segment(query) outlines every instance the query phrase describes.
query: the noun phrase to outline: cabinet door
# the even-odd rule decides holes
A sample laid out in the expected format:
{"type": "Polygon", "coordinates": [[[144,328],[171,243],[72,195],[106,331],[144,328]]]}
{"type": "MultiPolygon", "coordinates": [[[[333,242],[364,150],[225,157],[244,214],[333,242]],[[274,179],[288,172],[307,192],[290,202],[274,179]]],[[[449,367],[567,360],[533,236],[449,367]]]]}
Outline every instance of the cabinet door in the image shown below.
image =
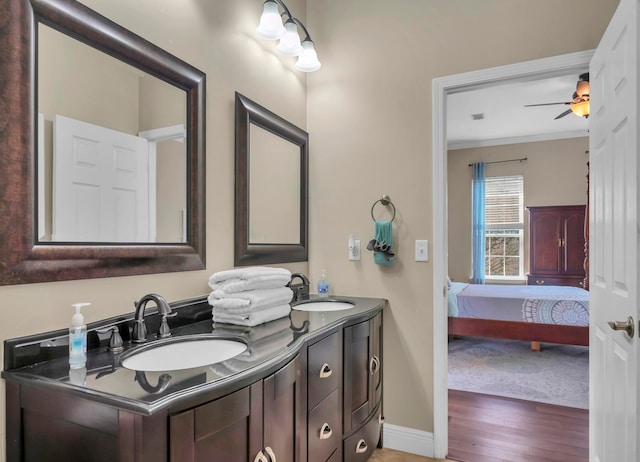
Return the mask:
{"type": "Polygon", "coordinates": [[[585,214],[583,209],[579,208],[575,210],[569,210],[564,213],[562,218],[563,238],[563,273],[567,275],[584,275],[584,262],[585,258],[584,237],[584,230],[585,214]]]}
{"type": "Polygon", "coordinates": [[[264,380],[264,394],[263,398],[264,418],[264,452],[272,461],[285,462],[299,462],[302,446],[300,439],[303,435],[299,429],[303,429],[301,398],[301,388],[299,358],[298,356],[286,366],[264,380]]]}
{"type": "Polygon", "coordinates": [[[246,462],[253,459],[262,448],[262,381],[212,402],[170,417],[170,462],[203,462],[207,461],[246,462]]]}
{"type": "Polygon", "coordinates": [[[344,415],[343,430],[345,434],[355,429],[364,422],[375,408],[381,396],[382,391],[381,370],[381,333],[382,323],[380,314],[371,320],[346,328],[344,334],[344,415]]]}
{"type": "Polygon", "coordinates": [[[546,209],[530,210],[530,273],[535,274],[560,274],[563,269],[561,263],[561,213],[559,209],[546,209]]]}

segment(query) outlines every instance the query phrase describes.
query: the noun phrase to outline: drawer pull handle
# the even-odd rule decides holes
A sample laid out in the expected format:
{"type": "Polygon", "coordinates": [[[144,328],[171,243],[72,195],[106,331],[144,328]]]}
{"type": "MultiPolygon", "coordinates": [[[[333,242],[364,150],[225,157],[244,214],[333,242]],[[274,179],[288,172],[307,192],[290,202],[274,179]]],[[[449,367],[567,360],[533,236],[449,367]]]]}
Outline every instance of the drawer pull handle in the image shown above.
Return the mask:
{"type": "Polygon", "coordinates": [[[380,364],[380,360],[377,356],[373,355],[370,360],[370,375],[373,375],[378,372],[380,364]]]}
{"type": "Polygon", "coordinates": [[[262,452],[263,451],[259,451],[256,456],[254,460],[254,462],[268,462],[268,460],[266,457],[262,452]]]}
{"type": "Polygon", "coordinates": [[[265,450],[267,453],[271,461],[272,462],[277,462],[276,457],[273,451],[270,447],[266,447],[265,450]]]}
{"type": "Polygon", "coordinates": [[[536,280],[536,284],[538,285],[542,285],[546,282],[543,280],[536,280]]]}
{"type": "Polygon", "coordinates": [[[366,443],[364,439],[362,439],[358,441],[355,452],[358,454],[364,453],[366,452],[368,448],[366,443]]]}
{"type": "Polygon", "coordinates": [[[329,425],[328,423],[324,423],[321,428],[319,434],[319,439],[322,440],[330,438],[332,435],[332,430],[329,425]]]}
{"type": "Polygon", "coordinates": [[[330,377],[332,374],[332,370],[328,364],[326,363],[324,363],[320,370],[319,377],[322,379],[330,377]]]}

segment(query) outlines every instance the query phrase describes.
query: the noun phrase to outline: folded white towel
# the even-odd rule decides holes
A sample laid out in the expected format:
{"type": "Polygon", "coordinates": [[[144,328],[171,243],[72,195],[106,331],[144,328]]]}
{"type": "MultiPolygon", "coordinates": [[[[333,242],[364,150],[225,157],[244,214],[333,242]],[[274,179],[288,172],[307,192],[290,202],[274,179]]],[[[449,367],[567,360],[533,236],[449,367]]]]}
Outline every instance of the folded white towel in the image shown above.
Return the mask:
{"type": "Polygon", "coordinates": [[[214,323],[226,323],[247,326],[254,326],[287,316],[288,316],[291,310],[290,305],[286,304],[282,305],[279,305],[269,308],[251,312],[247,314],[236,314],[218,310],[215,308],[212,309],[212,315],[214,323]]]}
{"type": "Polygon", "coordinates": [[[259,266],[257,267],[248,267],[222,271],[214,273],[209,279],[209,285],[210,285],[231,279],[249,279],[267,275],[282,275],[287,276],[290,280],[291,274],[289,270],[283,268],[267,267],[259,266]]]}
{"type": "Polygon", "coordinates": [[[249,278],[231,278],[218,282],[214,282],[209,284],[212,290],[221,290],[228,294],[233,293],[251,290],[276,288],[285,286],[290,282],[291,278],[290,274],[262,274],[249,278]]]}
{"type": "Polygon", "coordinates": [[[279,288],[254,290],[228,294],[224,291],[220,290],[216,290],[211,293],[208,298],[209,304],[215,308],[220,308],[228,310],[241,310],[244,308],[252,310],[269,307],[277,305],[287,304],[293,299],[293,293],[289,287],[280,287],[279,288]]]}
{"type": "MultiPolygon", "coordinates": [[[[214,325],[214,331],[219,334],[226,335],[239,335],[244,337],[251,344],[262,339],[284,331],[291,331],[291,321],[287,316],[261,325],[253,327],[228,324],[222,324],[214,325]]],[[[225,313],[225,310],[215,309],[219,313],[225,313]]]]}

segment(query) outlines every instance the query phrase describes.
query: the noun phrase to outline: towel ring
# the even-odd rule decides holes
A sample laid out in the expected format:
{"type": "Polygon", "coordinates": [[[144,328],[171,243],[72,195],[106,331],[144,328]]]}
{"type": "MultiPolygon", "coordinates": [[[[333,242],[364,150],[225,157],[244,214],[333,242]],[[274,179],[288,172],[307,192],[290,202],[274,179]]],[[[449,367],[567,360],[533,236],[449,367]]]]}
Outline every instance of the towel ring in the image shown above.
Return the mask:
{"type": "Polygon", "coordinates": [[[376,221],[375,217],[374,216],[374,210],[375,206],[379,203],[386,206],[391,206],[393,210],[393,215],[391,219],[392,222],[395,218],[396,214],[396,210],[395,206],[388,195],[384,194],[381,199],[379,199],[373,203],[371,210],[371,215],[374,222],[376,221]]]}

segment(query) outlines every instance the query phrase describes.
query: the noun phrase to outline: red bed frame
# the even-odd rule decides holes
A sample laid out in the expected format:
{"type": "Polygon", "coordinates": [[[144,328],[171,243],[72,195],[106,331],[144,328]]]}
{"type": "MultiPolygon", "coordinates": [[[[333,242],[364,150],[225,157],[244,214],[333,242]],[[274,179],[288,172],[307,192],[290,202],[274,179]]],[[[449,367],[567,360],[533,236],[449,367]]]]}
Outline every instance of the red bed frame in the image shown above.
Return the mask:
{"type": "Polygon", "coordinates": [[[533,349],[539,349],[539,342],[589,346],[589,326],[572,326],[511,321],[492,320],[471,318],[448,317],[448,331],[450,335],[469,336],[531,341],[533,349]],[[537,342],[538,348],[533,347],[537,342]]]}

